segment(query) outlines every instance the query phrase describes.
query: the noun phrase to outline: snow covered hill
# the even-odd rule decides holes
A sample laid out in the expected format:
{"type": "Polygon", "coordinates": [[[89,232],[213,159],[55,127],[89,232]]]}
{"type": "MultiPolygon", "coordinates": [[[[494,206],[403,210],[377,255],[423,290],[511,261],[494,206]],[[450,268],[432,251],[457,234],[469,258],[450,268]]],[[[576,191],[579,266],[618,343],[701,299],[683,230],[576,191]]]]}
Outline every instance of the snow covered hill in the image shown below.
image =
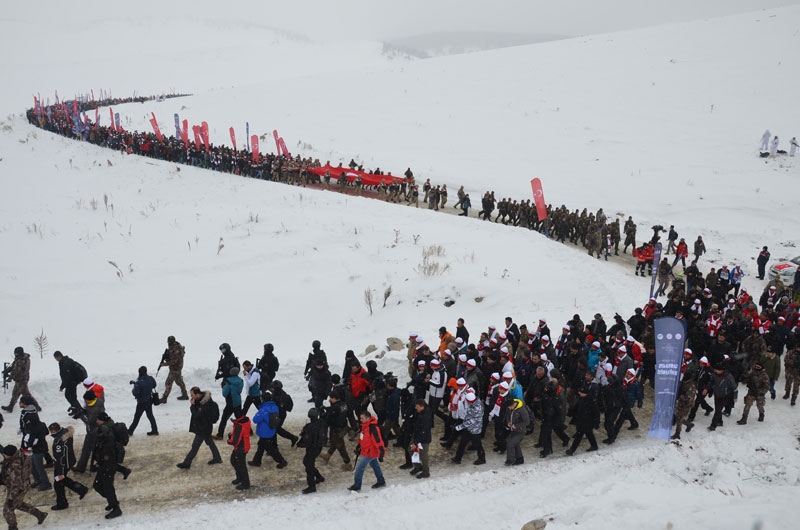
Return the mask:
{"type": "MultiPolygon", "coordinates": [[[[68,422],[51,351],[58,349],[84,363],[107,388],[111,416],[128,419],[134,409],[128,383],[142,363],[154,369],[170,333],[187,346],[186,383],[212,388],[218,343],[229,342],[240,359],[253,358],[271,341],[282,361],[281,378],[300,403],[307,394],[300,372],[312,340],[319,338],[338,370],[347,348],[358,352],[414,330],[433,342],[438,328],[464,317],[473,334],[511,314],[519,324],[546,316],[555,328],[575,313],[627,314],[646,299],[649,284],[613,262],[606,264],[529,231],[337,194],[252,180],[128,156],[58,137],[30,127],[20,115],[34,93],[66,95],[104,87],[116,95],[191,91],[193,97],[116,107],[130,127],[147,131],[150,112],[155,112],[167,132],[173,111],[192,122],[209,121],[212,142],[227,143],[228,126],[262,135],[277,127],[293,152],[336,161],[356,158],[399,175],[410,165],[418,176],[455,189],[463,183],[474,197],[491,188],[500,196],[528,198],[530,177],[541,177],[548,202],[635,217],[643,237],[652,223],[675,224],[682,236],[703,235],[710,252],[699,265],[743,262],[751,290],[760,291],[753,260],[760,245],[770,244],[774,259],[794,256],[800,224],[794,212],[800,172],[796,159],[763,160],[757,157],[758,140],[766,127],[786,141],[800,132],[796,100],[800,6],[638,29],[645,25],[706,17],[684,1],[659,19],[629,17],[625,32],[609,34],[612,12],[596,19],[595,34],[566,40],[432,59],[395,61],[385,55],[377,37],[359,39],[355,15],[366,3],[346,3],[347,10],[302,22],[303,1],[267,21],[249,10],[220,12],[201,2],[190,17],[183,6],[159,3],[160,11],[127,12],[116,6],[47,18],[31,4],[18,3],[0,23],[3,49],[22,49],[3,57],[4,82],[0,88],[0,249],[0,341],[9,357],[17,344],[33,352],[33,337],[44,331],[51,347],[42,360],[34,353],[31,388],[45,407],[44,420],[68,422]],[[445,273],[431,278],[420,271],[424,252],[434,252],[445,273]],[[371,316],[363,298],[368,289],[378,301],[371,316]],[[388,286],[393,289],[384,309],[381,298],[388,286]]],[[[767,422],[709,433],[699,425],[679,446],[638,438],[588,456],[529,463],[522,469],[451,470],[438,465],[430,482],[399,480],[384,491],[357,496],[327,489],[310,500],[292,495],[269,498],[271,517],[286,528],[328,528],[332,519],[351,528],[371,527],[387,518],[400,528],[424,528],[439,520],[482,527],[502,521],[512,529],[532,518],[552,513],[551,529],[583,524],[598,528],[744,528],[762,520],[765,528],[788,528],[799,474],[797,412],[780,399],[767,405],[767,422]]],[[[117,520],[115,528],[219,522],[218,504],[154,511],[135,509],[121,482],[119,493],[135,515],[117,520]]],[[[424,33],[474,29],[436,16],[403,34],[384,20],[370,28],[389,39],[424,33]]],[[[186,409],[180,402],[156,410],[162,431],[176,435],[187,428],[186,409]]],[[[252,525],[252,513],[266,502],[259,498],[232,503],[226,522],[252,525]]],[[[94,524],[101,514],[65,512],[47,520],[52,529],[94,524]]],[[[725,14],[789,3],[740,1],[705,3],[725,14]]],[[[585,34],[587,12],[550,28],[556,34],[585,34]]],[[[387,352],[380,369],[404,373],[404,354],[387,352]]],[[[7,416],[0,443],[15,442],[14,419],[7,416]]],[[[513,27],[507,31],[546,32],[544,27],[513,27]]],[[[229,480],[227,467],[211,480],[229,480]]]]}

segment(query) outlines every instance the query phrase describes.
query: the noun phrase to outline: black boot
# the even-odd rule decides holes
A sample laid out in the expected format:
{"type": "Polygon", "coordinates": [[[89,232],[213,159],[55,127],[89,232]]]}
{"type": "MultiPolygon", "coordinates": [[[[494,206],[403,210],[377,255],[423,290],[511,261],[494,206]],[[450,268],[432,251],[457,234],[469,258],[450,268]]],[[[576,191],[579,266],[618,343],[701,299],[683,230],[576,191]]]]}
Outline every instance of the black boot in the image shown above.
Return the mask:
{"type": "Polygon", "coordinates": [[[122,512],[118,504],[117,506],[113,507],[105,516],[106,519],[112,519],[118,517],[122,515],[122,512]]]}

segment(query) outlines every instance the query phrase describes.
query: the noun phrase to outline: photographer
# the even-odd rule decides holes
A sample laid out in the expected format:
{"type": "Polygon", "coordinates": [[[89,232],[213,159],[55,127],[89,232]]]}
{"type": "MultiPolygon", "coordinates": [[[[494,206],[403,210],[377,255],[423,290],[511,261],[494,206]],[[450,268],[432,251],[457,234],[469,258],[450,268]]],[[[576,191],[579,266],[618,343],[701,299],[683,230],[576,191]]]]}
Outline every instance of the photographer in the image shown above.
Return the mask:
{"type": "Polygon", "coordinates": [[[132,393],[137,403],[134,418],[128,428],[129,435],[133,435],[143,413],[146,414],[151,426],[151,431],[147,432],[147,436],[156,436],[159,434],[157,425],[152,411],[153,403],[153,393],[157,385],[155,379],[151,376],[147,374],[147,367],[141,366],[138,370],[139,376],[137,380],[129,382],[133,385],[132,393]]]}
{"type": "Polygon", "coordinates": [[[3,372],[3,376],[4,386],[10,380],[14,382],[11,399],[9,405],[0,407],[7,412],[12,412],[15,404],[22,395],[29,396],[37,411],[43,410],[28,389],[28,385],[30,370],[30,355],[24,351],[22,347],[16,347],[14,351],[14,360],[3,372]]]}

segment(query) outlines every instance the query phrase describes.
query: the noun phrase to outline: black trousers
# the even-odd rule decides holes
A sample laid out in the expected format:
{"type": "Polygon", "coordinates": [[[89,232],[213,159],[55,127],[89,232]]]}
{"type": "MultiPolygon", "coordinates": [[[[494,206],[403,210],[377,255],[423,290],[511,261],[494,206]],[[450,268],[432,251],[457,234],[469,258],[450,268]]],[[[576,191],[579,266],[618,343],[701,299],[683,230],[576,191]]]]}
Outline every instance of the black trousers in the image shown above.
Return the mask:
{"type": "Polygon", "coordinates": [[[59,506],[67,506],[68,504],[65,491],[68,488],[79,495],[87,493],[88,489],[85,485],[75,481],[67,476],[67,472],[65,472],[63,480],[57,481],[54,480],[54,488],[56,496],[56,504],[59,506]]]}
{"type": "Polygon", "coordinates": [[[240,449],[236,449],[231,453],[230,462],[235,472],[238,484],[248,487],[250,486],[250,481],[246,463],[246,454],[242,448],[240,449]]]}
{"type": "Polygon", "coordinates": [[[324,480],[318,469],[315,466],[316,459],[321,452],[321,448],[307,448],[303,459],[303,463],[306,474],[307,485],[310,487],[315,487],[316,483],[324,480]]]}
{"type": "Polygon", "coordinates": [[[455,460],[461,460],[468,445],[475,448],[479,458],[485,458],[485,452],[483,448],[480,433],[471,433],[465,430],[462,430],[462,435],[457,448],[455,456],[455,460]]]}
{"type": "Polygon", "coordinates": [[[109,468],[100,468],[97,473],[93,485],[93,489],[99,494],[107,500],[108,503],[113,509],[119,506],[115,491],[114,480],[116,472],[116,465],[114,465],[109,468]]]}
{"type": "Polygon", "coordinates": [[[153,414],[152,405],[152,401],[145,404],[137,402],[134,418],[128,429],[129,433],[133,434],[141,418],[142,414],[146,414],[148,420],[149,420],[151,428],[151,432],[158,432],[158,428],[153,414]]]}
{"type": "Polygon", "coordinates": [[[210,433],[208,434],[195,434],[191,448],[184,460],[184,464],[190,464],[199,451],[200,446],[204,443],[208,446],[211,451],[213,460],[221,461],[221,456],[210,433]]]}
{"type": "Polygon", "coordinates": [[[253,460],[255,463],[260,465],[265,452],[272,457],[275,462],[280,463],[285,461],[280,452],[277,445],[277,439],[275,435],[271,438],[260,438],[258,443],[257,450],[254,456],[253,460]]]}

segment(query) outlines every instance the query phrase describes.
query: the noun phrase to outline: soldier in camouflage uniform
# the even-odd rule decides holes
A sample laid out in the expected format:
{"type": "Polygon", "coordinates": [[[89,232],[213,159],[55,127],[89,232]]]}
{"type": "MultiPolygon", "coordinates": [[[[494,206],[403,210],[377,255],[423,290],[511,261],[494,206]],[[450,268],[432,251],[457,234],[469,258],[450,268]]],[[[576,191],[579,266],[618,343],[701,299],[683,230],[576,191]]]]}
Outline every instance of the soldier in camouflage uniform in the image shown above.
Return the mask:
{"type": "Polygon", "coordinates": [[[168,347],[165,352],[166,358],[160,365],[162,367],[169,367],[169,372],[165,384],[165,389],[160,403],[166,403],[169,395],[171,393],[173,382],[178,385],[181,390],[181,396],[178,397],[179,400],[188,400],[189,398],[185,384],[182,377],[182,370],[184,362],[185,348],[176,340],[174,336],[168,336],[168,347]]]}
{"type": "Polygon", "coordinates": [[[675,408],[675,420],[676,430],[671,439],[680,439],[681,430],[684,424],[686,427],[686,432],[690,432],[694,425],[688,418],[694,405],[697,393],[697,379],[699,372],[699,365],[697,360],[693,358],[693,354],[692,350],[688,348],[684,350],[684,364],[685,368],[679,390],[678,397],[675,408]]]}
{"type": "Polygon", "coordinates": [[[38,524],[42,523],[48,515],[25,501],[25,496],[30,488],[31,466],[31,460],[28,456],[14,446],[8,445],[2,451],[4,463],[0,477],[7,490],[6,501],[3,506],[3,514],[10,530],[18,530],[15,511],[19,510],[30,514],[36,517],[38,524]]]}
{"type": "Polygon", "coordinates": [[[748,392],[744,399],[744,406],[742,418],[736,423],[742,425],[746,424],[749,411],[754,401],[759,411],[758,421],[764,421],[764,412],[765,396],[768,391],[770,386],[768,374],[763,370],[762,359],[754,361],[752,370],[743,377],[743,382],[747,384],[748,392]]]}
{"type": "Polygon", "coordinates": [[[793,349],[788,349],[784,355],[784,371],[786,383],[785,384],[785,393],[782,399],[789,399],[791,390],[791,405],[795,405],[800,387],[800,341],[793,349]]]}
{"type": "Polygon", "coordinates": [[[626,236],[624,243],[623,253],[627,253],[628,246],[636,248],[635,240],[636,234],[636,225],[631,218],[626,222],[624,228],[624,232],[626,236]]]}
{"type": "Polygon", "coordinates": [[[18,402],[20,396],[25,395],[29,396],[37,411],[41,411],[42,409],[36,400],[29,391],[28,386],[30,367],[30,355],[24,352],[23,347],[16,347],[14,351],[14,360],[7,370],[7,379],[14,381],[14,386],[12,392],[11,400],[8,406],[0,407],[7,412],[12,412],[14,408],[14,404],[18,402]]]}

